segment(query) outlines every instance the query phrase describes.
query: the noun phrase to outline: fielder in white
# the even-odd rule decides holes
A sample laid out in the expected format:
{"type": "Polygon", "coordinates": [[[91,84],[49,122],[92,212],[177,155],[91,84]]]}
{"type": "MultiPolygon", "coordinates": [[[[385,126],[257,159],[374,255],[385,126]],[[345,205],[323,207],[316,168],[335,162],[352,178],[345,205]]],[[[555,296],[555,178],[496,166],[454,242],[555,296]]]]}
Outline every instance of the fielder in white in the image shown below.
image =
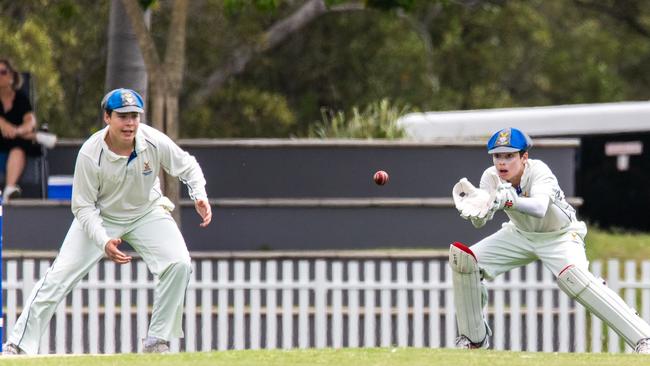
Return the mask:
{"type": "Polygon", "coordinates": [[[525,265],[538,259],[556,276],[560,289],[584,306],[614,330],[638,353],[650,353],[650,326],[612,290],[588,271],[588,261],[585,254],[584,239],[587,231],[585,223],[577,220],[575,210],[566,200],[556,178],[547,165],[539,160],[529,159],[528,152],[533,143],[526,134],[516,128],[506,128],[495,133],[487,144],[488,152],[492,157],[494,165],[484,171],[477,189],[465,177],[454,186],[453,195],[456,206],[462,217],[469,220],[477,228],[484,226],[493,216],[496,210],[504,210],[511,221],[503,224],[501,229],[470,247],[457,242],[450,246],[450,258],[458,327],[460,335],[455,341],[458,348],[487,348],[491,332],[484,315],[484,308],[487,302],[487,291],[482,280],[490,280],[511,269],[525,265]]]}
{"type": "Polygon", "coordinates": [[[119,264],[129,263],[132,258],[117,248],[123,240],[127,241],[141,256],[158,281],[155,288],[153,310],[147,336],[143,341],[143,352],[168,352],[170,339],[183,336],[182,325],[183,304],[191,270],[190,257],[183,237],[170,213],[174,206],[161,192],[158,176],[161,168],[172,176],[176,176],[187,185],[196,210],[202,219],[200,226],[205,227],[210,223],[212,216],[205,189],[205,180],[201,169],[195,158],[180,148],[167,136],[151,127],[139,123],[144,106],[141,96],[131,89],[116,89],[106,94],[101,104],[106,127],[93,135],[84,143],[78,154],[74,175],[71,207],[74,218],[57,257],[42,279],[36,284],[4,348],[4,354],[37,354],[41,336],[46,328],[58,304],[103,256],[119,264]]]}

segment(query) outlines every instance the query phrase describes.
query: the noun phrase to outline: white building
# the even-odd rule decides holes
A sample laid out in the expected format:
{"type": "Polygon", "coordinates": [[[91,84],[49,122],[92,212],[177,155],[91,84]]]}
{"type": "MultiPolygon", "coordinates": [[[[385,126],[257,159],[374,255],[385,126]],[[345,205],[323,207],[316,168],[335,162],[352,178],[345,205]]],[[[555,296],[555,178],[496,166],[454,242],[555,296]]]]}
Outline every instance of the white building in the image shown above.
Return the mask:
{"type": "Polygon", "coordinates": [[[513,127],[521,129],[533,137],[540,136],[577,136],[595,134],[612,134],[650,131],[650,102],[621,102],[613,103],[567,105],[540,107],[490,109],[478,110],[413,113],[405,115],[398,120],[398,124],[404,127],[410,140],[431,140],[463,138],[483,138],[504,127],[513,127]]]}

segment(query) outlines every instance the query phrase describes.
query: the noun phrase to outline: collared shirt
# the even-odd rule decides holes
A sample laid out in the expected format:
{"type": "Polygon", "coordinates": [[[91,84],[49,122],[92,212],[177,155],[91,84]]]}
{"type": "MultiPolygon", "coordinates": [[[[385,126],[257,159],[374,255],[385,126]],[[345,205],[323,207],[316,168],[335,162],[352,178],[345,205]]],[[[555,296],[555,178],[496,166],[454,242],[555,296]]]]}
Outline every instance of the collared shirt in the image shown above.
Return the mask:
{"type": "MultiPolygon", "coordinates": [[[[540,160],[528,159],[521,180],[518,195],[522,197],[545,197],[549,199],[549,206],[544,217],[538,218],[513,210],[504,210],[511,222],[518,229],[525,232],[536,233],[559,231],[568,227],[572,222],[576,221],[575,210],[566,200],[565,196],[559,185],[557,179],[548,166],[540,160]]],[[[502,183],[508,183],[499,177],[496,167],[492,166],[484,171],[480,183],[480,188],[492,192],[502,183]]]]}
{"type": "Polygon", "coordinates": [[[92,135],[82,146],[78,154],[74,173],[71,208],[75,217],[81,224],[85,231],[102,250],[110,238],[102,224],[104,219],[112,222],[128,224],[140,218],[157,206],[162,206],[172,211],[174,207],[170,200],[162,194],[158,177],[161,168],[169,174],[178,178],[187,185],[191,199],[207,199],[204,175],[196,159],[173,142],[168,136],[149,126],[141,123],[136,134],[134,150],[130,157],[117,155],[109,149],[104,139],[108,131],[108,127],[92,135]]]}

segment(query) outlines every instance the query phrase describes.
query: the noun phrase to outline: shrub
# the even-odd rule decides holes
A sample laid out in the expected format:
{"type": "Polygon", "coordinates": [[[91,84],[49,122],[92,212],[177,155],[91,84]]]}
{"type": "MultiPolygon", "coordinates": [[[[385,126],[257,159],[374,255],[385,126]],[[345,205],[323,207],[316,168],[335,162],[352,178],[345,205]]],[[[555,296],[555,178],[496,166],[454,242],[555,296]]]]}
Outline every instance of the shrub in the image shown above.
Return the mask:
{"type": "Polygon", "coordinates": [[[395,123],[399,117],[407,113],[412,111],[412,107],[393,104],[386,98],[379,101],[369,104],[362,111],[355,105],[349,115],[342,111],[335,111],[325,108],[321,109],[322,120],[311,126],[308,134],[309,137],[328,138],[361,138],[366,139],[373,138],[396,139],[404,137],[405,131],[395,123]]]}

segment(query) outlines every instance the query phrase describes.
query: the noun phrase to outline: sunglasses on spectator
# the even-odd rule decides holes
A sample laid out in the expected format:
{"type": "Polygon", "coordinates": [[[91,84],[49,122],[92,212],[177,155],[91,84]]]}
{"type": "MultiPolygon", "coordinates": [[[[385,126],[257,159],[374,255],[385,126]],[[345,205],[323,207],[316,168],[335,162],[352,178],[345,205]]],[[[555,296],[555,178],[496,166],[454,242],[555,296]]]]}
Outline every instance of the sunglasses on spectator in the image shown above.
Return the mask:
{"type": "Polygon", "coordinates": [[[9,74],[9,70],[5,69],[0,69],[0,75],[3,75],[4,76],[9,74]]]}

